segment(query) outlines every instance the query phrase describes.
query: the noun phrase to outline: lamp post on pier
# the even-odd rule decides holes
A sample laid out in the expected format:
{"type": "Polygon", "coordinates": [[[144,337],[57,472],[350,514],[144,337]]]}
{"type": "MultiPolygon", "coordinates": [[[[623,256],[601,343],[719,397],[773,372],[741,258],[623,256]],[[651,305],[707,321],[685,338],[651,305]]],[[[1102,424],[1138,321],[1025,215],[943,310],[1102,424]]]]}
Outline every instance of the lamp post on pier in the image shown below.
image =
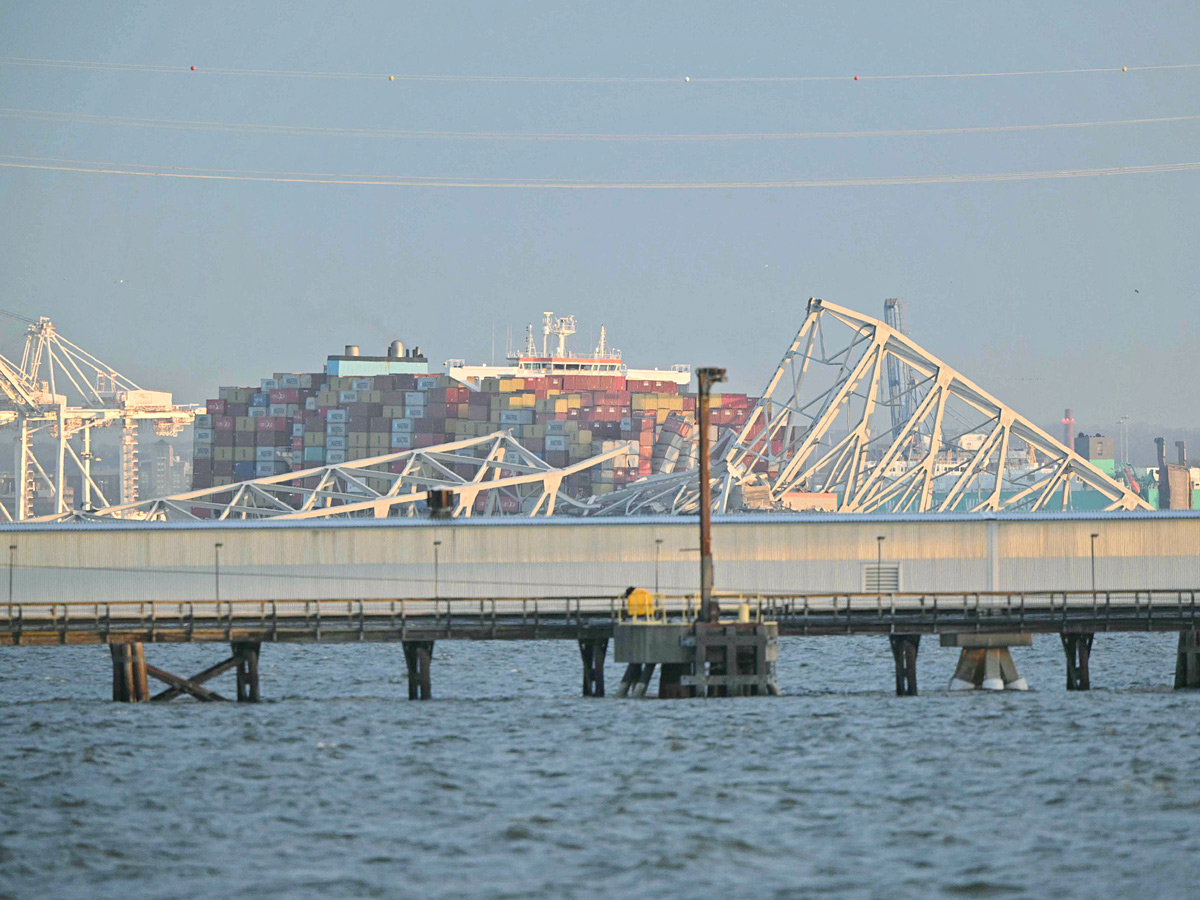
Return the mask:
{"type": "Polygon", "coordinates": [[[877,545],[877,564],[875,576],[877,591],[877,603],[881,605],[882,597],[882,547],[885,537],[881,535],[876,537],[877,545]]]}
{"type": "Polygon", "coordinates": [[[218,542],[214,544],[214,584],[215,600],[219,605],[220,599],[220,553],[223,543],[218,542]]]}
{"type": "Polygon", "coordinates": [[[434,557],[434,596],[437,600],[440,596],[439,577],[439,562],[441,541],[436,539],[433,543],[434,557]]]}
{"type": "Polygon", "coordinates": [[[658,596],[660,587],[659,576],[660,555],[663,539],[655,539],[655,588],[654,592],[656,597],[658,596]]]}
{"type": "Polygon", "coordinates": [[[709,437],[711,387],[715,384],[727,381],[726,370],[722,368],[701,368],[697,370],[698,384],[699,428],[699,501],[701,565],[700,572],[700,590],[701,598],[700,619],[704,621],[717,621],[717,610],[712,601],[713,575],[713,566],[711,542],[711,488],[710,477],[711,467],[709,437]]]}
{"type": "Polygon", "coordinates": [[[1095,543],[1100,534],[1097,533],[1090,533],[1091,549],[1091,587],[1093,595],[1093,605],[1097,602],[1096,576],[1095,543]]]}

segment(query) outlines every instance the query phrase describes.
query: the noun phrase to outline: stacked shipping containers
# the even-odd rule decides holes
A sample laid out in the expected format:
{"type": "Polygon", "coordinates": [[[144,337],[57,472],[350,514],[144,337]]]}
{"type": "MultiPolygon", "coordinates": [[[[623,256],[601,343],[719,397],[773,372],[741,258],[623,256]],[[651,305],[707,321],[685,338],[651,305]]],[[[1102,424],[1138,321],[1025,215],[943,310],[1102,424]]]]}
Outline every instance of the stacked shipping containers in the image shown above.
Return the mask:
{"type": "MultiPolygon", "coordinates": [[[[559,375],[483,378],[476,390],[443,375],[396,374],[361,377],[278,373],[257,388],[223,387],[196,421],[193,488],[199,489],[482,436],[507,429],[525,447],[553,466],[563,467],[632,442],[637,449],[567,478],[563,488],[575,497],[607,493],[647,475],[692,468],[695,460],[695,397],[680,393],[674,382],[630,380],[614,375],[559,375]]],[[[713,432],[742,426],[754,404],[744,394],[714,396],[713,432]]]]}

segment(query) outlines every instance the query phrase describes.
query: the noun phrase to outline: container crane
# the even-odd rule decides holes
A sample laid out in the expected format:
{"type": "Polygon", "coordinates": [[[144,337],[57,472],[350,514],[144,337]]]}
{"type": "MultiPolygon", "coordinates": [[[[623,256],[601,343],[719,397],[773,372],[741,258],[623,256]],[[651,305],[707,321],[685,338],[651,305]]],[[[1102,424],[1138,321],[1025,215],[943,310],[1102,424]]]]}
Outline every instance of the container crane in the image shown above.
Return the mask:
{"type": "Polygon", "coordinates": [[[67,512],[64,483],[68,460],[76,466],[81,476],[84,509],[92,507],[94,496],[103,507],[111,504],[92,477],[92,429],[96,427],[121,426],[120,490],[119,503],[134,502],[138,494],[138,429],[142,422],[151,421],[157,435],[171,437],[193,422],[199,406],[174,404],[171,393],[147,390],[61,335],[48,317],[34,319],[1,309],[0,314],[26,325],[24,352],[19,366],[0,354],[0,428],[14,429],[14,499],[11,510],[0,504],[0,521],[18,521],[28,518],[35,485],[40,481],[50,489],[56,513],[67,512]],[[55,463],[47,465],[35,455],[33,436],[43,433],[55,440],[55,463]],[[78,437],[78,450],[71,442],[78,437]]]}

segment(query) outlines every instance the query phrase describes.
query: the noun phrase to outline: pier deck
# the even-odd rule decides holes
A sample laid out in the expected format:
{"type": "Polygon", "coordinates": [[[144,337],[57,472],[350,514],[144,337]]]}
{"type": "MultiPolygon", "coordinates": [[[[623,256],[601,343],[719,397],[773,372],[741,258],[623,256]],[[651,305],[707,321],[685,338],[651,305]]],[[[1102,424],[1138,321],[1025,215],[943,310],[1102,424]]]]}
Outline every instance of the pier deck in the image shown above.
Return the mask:
{"type": "MultiPolygon", "coordinates": [[[[258,600],[0,604],[0,645],[69,645],[120,642],[167,643],[192,642],[379,642],[423,640],[558,640],[608,638],[624,617],[624,600],[614,596],[577,596],[557,598],[366,599],[289,601],[258,600]]],[[[780,636],[1000,633],[1077,633],[1193,630],[1200,627],[1200,589],[1096,592],[949,593],[748,595],[719,597],[726,615],[746,603],[753,618],[778,622],[780,636]]],[[[661,616],[694,617],[696,598],[688,596],[660,596],[657,608],[661,616]]]]}

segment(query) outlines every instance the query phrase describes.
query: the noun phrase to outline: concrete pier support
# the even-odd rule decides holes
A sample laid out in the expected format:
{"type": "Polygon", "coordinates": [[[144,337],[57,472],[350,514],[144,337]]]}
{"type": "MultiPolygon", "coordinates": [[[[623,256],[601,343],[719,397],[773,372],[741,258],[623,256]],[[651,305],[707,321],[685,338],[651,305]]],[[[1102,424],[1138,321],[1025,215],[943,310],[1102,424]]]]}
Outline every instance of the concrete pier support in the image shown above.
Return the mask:
{"type": "Polygon", "coordinates": [[[236,672],[237,684],[237,702],[260,702],[258,665],[260,649],[260,642],[234,642],[231,646],[233,655],[237,660],[236,672]]]}
{"type": "Polygon", "coordinates": [[[426,700],[431,699],[431,675],[430,670],[434,641],[403,641],[403,647],[407,667],[409,700],[426,700]]]}
{"type": "Polygon", "coordinates": [[[1085,691],[1090,689],[1089,663],[1094,634],[1090,633],[1063,633],[1061,638],[1066,658],[1066,685],[1068,691],[1085,691]]]}
{"type": "Polygon", "coordinates": [[[607,638],[585,638],[578,641],[583,667],[583,680],[582,693],[584,697],[594,696],[599,697],[605,697],[604,672],[604,665],[607,652],[608,642],[607,638]]]}
{"type": "Polygon", "coordinates": [[[644,663],[641,667],[641,671],[637,682],[633,688],[633,696],[640,699],[645,697],[654,673],[656,667],[656,663],[644,663]]]}
{"type": "Polygon", "coordinates": [[[888,636],[895,663],[896,675],[896,696],[916,696],[918,692],[917,685],[916,662],[920,636],[898,634],[888,636]]]}
{"type": "Polygon", "coordinates": [[[694,696],[693,688],[682,685],[682,677],[691,671],[692,666],[679,663],[663,663],[660,674],[658,695],[660,699],[682,699],[694,696]]]}
{"type": "Polygon", "coordinates": [[[617,696],[645,696],[656,665],[662,665],[658,697],[673,699],[697,696],[724,696],[779,695],[774,668],[778,657],[778,623],[723,620],[714,622],[631,623],[619,625],[614,632],[614,654],[617,661],[629,663],[617,696]]]}
{"type": "Polygon", "coordinates": [[[959,661],[949,685],[949,690],[1029,690],[1024,678],[1019,676],[1010,652],[1010,647],[1027,647],[1032,645],[1032,634],[987,634],[966,633],[962,634],[942,634],[941,646],[961,648],[959,661]]]}
{"type": "Polygon", "coordinates": [[[1200,630],[1192,630],[1180,632],[1179,636],[1174,689],[1200,689],[1200,630]]]}
{"type": "Polygon", "coordinates": [[[119,702],[142,702],[150,700],[150,696],[143,644],[139,642],[109,644],[113,667],[113,700],[119,702]]]}
{"type": "Polygon", "coordinates": [[[640,680],[642,667],[640,663],[629,663],[626,668],[625,672],[619,685],[617,695],[618,698],[626,698],[629,694],[633,686],[640,680]]]}

